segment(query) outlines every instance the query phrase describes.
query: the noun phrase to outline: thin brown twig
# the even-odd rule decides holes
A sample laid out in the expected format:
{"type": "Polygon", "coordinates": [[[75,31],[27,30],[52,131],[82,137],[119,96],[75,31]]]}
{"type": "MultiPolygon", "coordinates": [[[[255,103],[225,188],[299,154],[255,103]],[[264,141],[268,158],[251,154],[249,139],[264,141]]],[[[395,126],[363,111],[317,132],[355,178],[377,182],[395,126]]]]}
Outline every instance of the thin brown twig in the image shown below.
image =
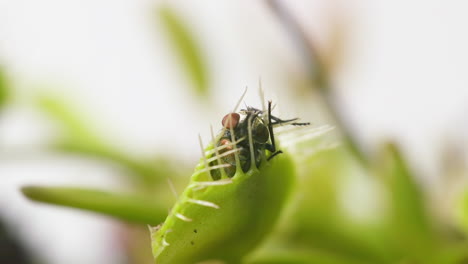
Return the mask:
{"type": "Polygon", "coordinates": [[[342,110],[337,103],[332,93],[333,89],[329,74],[327,68],[316,47],[291,13],[286,10],[279,2],[278,0],[267,0],[266,3],[282,23],[290,37],[298,47],[298,50],[302,53],[306,67],[307,67],[309,76],[312,81],[317,84],[318,91],[330,115],[333,119],[337,127],[342,133],[345,143],[349,149],[360,162],[363,165],[367,167],[369,163],[367,156],[358,143],[348,123],[343,116],[342,110]]]}

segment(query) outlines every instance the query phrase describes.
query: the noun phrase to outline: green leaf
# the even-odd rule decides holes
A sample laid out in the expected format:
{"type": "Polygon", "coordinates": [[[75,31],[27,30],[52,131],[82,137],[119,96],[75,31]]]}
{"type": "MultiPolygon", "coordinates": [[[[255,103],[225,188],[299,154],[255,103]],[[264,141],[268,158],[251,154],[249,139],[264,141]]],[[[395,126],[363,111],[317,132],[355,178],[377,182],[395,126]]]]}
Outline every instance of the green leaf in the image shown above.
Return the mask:
{"type": "Polygon", "coordinates": [[[132,172],[128,175],[137,176],[136,181],[148,187],[158,185],[168,175],[174,175],[179,173],[176,170],[171,168],[166,161],[157,162],[156,160],[148,161],[143,160],[132,157],[125,153],[118,150],[107,141],[104,136],[95,131],[93,124],[89,120],[79,109],[75,107],[67,100],[54,95],[43,94],[37,98],[38,108],[56,123],[61,131],[62,136],[51,145],[56,150],[88,156],[94,158],[99,158],[111,161],[123,166],[132,172]]]}
{"type": "Polygon", "coordinates": [[[53,147],[57,150],[65,152],[88,156],[89,157],[103,159],[114,162],[119,165],[129,170],[131,176],[139,176],[135,179],[137,183],[141,183],[147,187],[154,187],[161,183],[163,179],[169,175],[175,175],[179,173],[168,165],[167,161],[147,161],[131,157],[125,153],[116,150],[112,147],[101,144],[94,144],[91,142],[84,142],[79,139],[70,139],[59,140],[53,147]]]}
{"type": "Polygon", "coordinates": [[[9,95],[8,92],[8,87],[7,78],[2,68],[0,68],[0,107],[4,105],[7,101],[9,95]]]}
{"type": "Polygon", "coordinates": [[[186,73],[192,82],[195,93],[201,96],[207,96],[209,87],[209,78],[201,51],[195,38],[190,30],[189,25],[178,16],[175,11],[168,7],[163,7],[159,9],[158,16],[164,27],[168,37],[186,73]]]}
{"type": "Polygon", "coordinates": [[[99,146],[102,142],[102,138],[97,132],[93,130],[94,126],[83,115],[79,109],[73,106],[72,102],[61,97],[48,94],[43,94],[36,97],[37,104],[40,110],[59,124],[62,130],[64,135],[68,138],[80,141],[81,142],[85,142],[89,145],[94,144],[99,146]]]}
{"type": "Polygon", "coordinates": [[[391,207],[391,228],[389,231],[398,245],[407,255],[429,264],[437,242],[435,233],[426,207],[424,194],[421,188],[416,181],[416,179],[396,145],[387,143],[384,147],[384,152],[381,169],[383,170],[383,174],[387,182],[390,193],[391,207]]]}
{"type": "Polygon", "coordinates": [[[452,243],[442,248],[438,251],[437,262],[433,262],[435,263],[454,264],[461,264],[468,263],[468,245],[466,241],[458,241],[460,242],[452,243]]]}
{"type": "Polygon", "coordinates": [[[305,175],[301,175],[299,187],[296,191],[298,199],[295,211],[290,218],[286,227],[284,242],[297,247],[318,248],[356,259],[368,260],[377,263],[384,263],[395,258],[394,249],[390,246],[387,238],[383,236],[384,230],[380,223],[374,221],[362,223],[350,218],[343,210],[340,201],[340,191],[343,189],[341,185],[343,181],[357,175],[364,173],[350,152],[342,146],[324,151],[310,157],[301,169],[305,175]]]}
{"type": "MultiPolygon", "coordinates": [[[[153,253],[158,264],[171,263],[194,263],[198,261],[214,259],[223,260],[229,263],[237,263],[248,253],[252,250],[270,233],[280,214],[290,191],[295,178],[295,174],[292,161],[286,152],[269,161],[263,160],[259,169],[250,169],[245,173],[237,165],[234,177],[228,178],[225,174],[221,180],[213,181],[209,172],[205,171],[206,165],[202,159],[196,168],[190,183],[181,196],[162,226],[152,233],[153,253]]],[[[213,150],[212,144],[205,151],[213,150]]]]}
{"type": "Polygon", "coordinates": [[[152,199],[138,195],[128,194],[114,193],[98,190],[69,187],[49,187],[27,186],[20,189],[22,193],[31,200],[52,204],[82,209],[118,218],[127,221],[155,225],[161,223],[167,215],[167,209],[162,205],[152,199]]]}
{"type": "Polygon", "coordinates": [[[370,264],[374,262],[366,262],[357,260],[350,258],[345,257],[335,254],[328,252],[311,249],[305,252],[303,251],[281,252],[270,252],[266,255],[265,253],[260,256],[257,256],[246,262],[248,264],[370,264]]]}
{"type": "Polygon", "coordinates": [[[465,190],[460,196],[457,202],[456,207],[456,211],[455,215],[457,223],[464,231],[466,233],[468,233],[468,190],[465,190]]]}

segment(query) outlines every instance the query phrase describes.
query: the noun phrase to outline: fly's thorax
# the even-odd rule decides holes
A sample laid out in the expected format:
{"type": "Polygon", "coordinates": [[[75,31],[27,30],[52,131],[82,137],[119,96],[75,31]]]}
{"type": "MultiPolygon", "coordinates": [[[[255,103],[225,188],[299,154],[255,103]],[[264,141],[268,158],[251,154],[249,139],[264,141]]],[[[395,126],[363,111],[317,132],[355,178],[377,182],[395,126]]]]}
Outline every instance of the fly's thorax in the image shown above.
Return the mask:
{"type": "Polygon", "coordinates": [[[269,132],[270,134],[268,127],[265,123],[260,117],[257,117],[253,120],[252,125],[252,138],[254,142],[260,144],[264,144],[268,142],[269,138],[269,132]]]}

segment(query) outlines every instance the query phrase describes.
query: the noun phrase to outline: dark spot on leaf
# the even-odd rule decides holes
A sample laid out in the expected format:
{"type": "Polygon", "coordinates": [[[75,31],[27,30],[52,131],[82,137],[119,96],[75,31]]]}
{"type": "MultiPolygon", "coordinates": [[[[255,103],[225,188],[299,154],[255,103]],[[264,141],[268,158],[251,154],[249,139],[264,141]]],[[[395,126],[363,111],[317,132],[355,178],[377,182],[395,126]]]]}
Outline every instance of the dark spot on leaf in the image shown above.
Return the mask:
{"type": "Polygon", "coordinates": [[[194,245],[194,241],[189,242],[192,244],[190,245],[194,245]]]}
{"type": "Polygon", "coordinates": [[[197,229],[192,230],[195,232],[193,233],[197,233],[197,229]]]}

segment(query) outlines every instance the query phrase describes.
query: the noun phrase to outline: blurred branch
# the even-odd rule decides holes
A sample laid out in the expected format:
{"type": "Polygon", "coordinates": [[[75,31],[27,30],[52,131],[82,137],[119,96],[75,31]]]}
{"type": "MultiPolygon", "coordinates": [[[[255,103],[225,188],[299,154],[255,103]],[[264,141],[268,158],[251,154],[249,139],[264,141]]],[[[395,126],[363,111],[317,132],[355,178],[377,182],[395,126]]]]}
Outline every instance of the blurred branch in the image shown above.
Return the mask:
{"type": "Polygon", "coordinates": [[[313,82],[317,84],[318,90],[331,116],[343,135],[345,143],[350,150],[354,155],[364,166],[368,167],[369,163],[368,158],[357,142],[349,124],[348,124],[343,115],[342,110],[336,101],[333,97],[333,89],[330,76],[324,60],[319,54],[318,50],[301,27],[293,16],[280,4],[278,0],[266,0],[268,5],[281,22],[301,53],[308,71],[309,77],[313,82]]]}
{"type": "Polygon", "coordinates": [[[188,24],[183,21],[172,9],[166,6],[159,9],[158,12],[158,16],[167,33],[167,35],[176,53],[185,69],[186,73],[191,80],[196,94],[203,96],[207,96],[209,91],[209,78],[208,74],[202,53],[196,40],[189,28],[188,24]]]}
{"type": "Polygon", "coordinates": [[[115,217],[127,221],[155,225],[163,222],[167,214],[167,209],[155,201],[142,196],[107,192],[99,190],[87,189],[71,187],[49,187],[27,186],[20,189],[22,193],[31,200],[57,205],[72,207],[82,209],[115,217]]]}

